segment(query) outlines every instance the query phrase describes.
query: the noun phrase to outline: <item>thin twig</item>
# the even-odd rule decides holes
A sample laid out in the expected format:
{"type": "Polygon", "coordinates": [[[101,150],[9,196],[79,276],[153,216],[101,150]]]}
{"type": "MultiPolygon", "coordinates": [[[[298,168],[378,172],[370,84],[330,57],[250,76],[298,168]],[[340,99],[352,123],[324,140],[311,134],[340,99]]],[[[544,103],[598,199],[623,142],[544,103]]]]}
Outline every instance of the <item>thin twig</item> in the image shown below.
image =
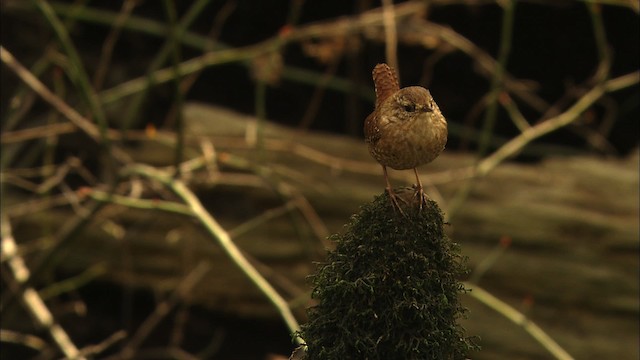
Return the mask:
{"type": "Polygon", "coordinates": [[[60,258],[61,253],[69,242],[83,227],[89,223],[93,215],[99,211],[104,203],[89,200],[81,212],[77,212],[76,216],[72,217],[63,223],[50,242],[51,249],[42,256],[32,268],[31,276],[22,283],[18,283],[19,289],[15,292],[8,292],[3,294],[2,305],[0,310],[10,312],[14,305],[15,295],[24,293],[27,288],[31,287],[32,279],[38,279],[44,271],[53,266],[60,258]]]}
{"type": "Polygon", "coordinates": [[[56,136],[78,131],[77,130],[77,126],[71,123],[66,122],[64,123],[57,123],[12,131],[3,131],[0,135],[0,143],[5,144],[9,144],[52,136],[56,136]]]}
{"type": "Polygon", "coordinates": [[[499,52],[492,78],[487,108],[485,112],[483,127],[479,143],[478,156],[482,157],[489,148],[498,114],[498,97],[503,87],[504,77],[507,72],[507,66],[512,43],[514,20],[516,5],[516,1],[512,0],[504,0],[504,13],[502,17],[501,35],[499,52]]]}
{"type": "Polygon", "coordinates": [[[159,323],[186,294],[192,290],[209,270],[211,266],[203,261],[198,264],[185,278],[180,280],[176,289],[164,300],[159,303],[154,310],[138,328],[136,332],[131,339],[119,354],[119,358],[126,359],[130,359],[135,355],[136,351],[145,339],[150,335],[153,330],[159,323]]]}
{"type": "Polygon", "coordinates": [[[5,343],[11,343],[24,346],[40,352],[43,352],[49,345],[43,340],[39,337],[29,334],[25,334],[10,330],[4,329],[0,329],[0,342],[5,343]]]}
{"type": "MultiPolygon", "coordinates": [[[[231,48],[210,52],[183,62],[179,65],[179,72],[182,76],[197,72],[207,67],[232,62],[242,62],[275,51],[293,41],[301,41],[314,38],[323,38],[355,34],[371,26],[382,26],[382,9],[375,9],[349,19],[343,19],[302,26],[295,29],[285,37],[278,35],[257,44],[243,47],[231,48]]],[[[102,92],[100,97],[105,104],[110,103],[127,96],[143,91],[147,88],[147,77],[140,77],[126,82],[102,92]]],[[[394,13],[397,18],[402,18],[413,15],[426,6],[420,2],[408,2],[394,6],[394,13]]],[[[151,73],[155,84],[159,84],[170,81],[174,76],[174,69],[166,68],[151,73]]],[[[204,48],[209,40],[203,37],[203,43],[198,46],[204,48]]],[[[348,85],[346,90],[353,90],[348,85]]]]}
{"type": "Polygon", "coordinates": [[[244,222],[232,229],[228,231],[229,236],[236,239],[256,228],[262,225],[291,211],[296,208],[295,200],[291,200],[286,203],[282,205],[275,208],[269,209],[264,211],[259,215],[252,218],[244,222]]]}
{"type": "Polygon", "coordinates": [[[34,76],[21,64],[17,61],[11,53],[2,46],[0,46],[0,59],[33,90],[41,97],[98,143],[101,141],[99,131],[96,126],[77,112],[52,92],[39,80],[34,76]]]}
{"type": "Polygon", "coordinates": [[[44,0],[34,0],[36,5],[40,10],[50,24],[57,36],[59,41],[67,56],[71,67],[66,70],[84,98],[89,108],[99,127],[99,135],[102,143],[109,146],[108,138],[106,140],[106,133],[108,126],[105,114],[94,90],[91,86],[89,79],[78,53],[70,37],[66,27],[57,16],[49,3],[44,0]]]}
{"type": "Polygon", "coordinates": [[[520,326],[535,339],[558,360],[573,360],[573,357],[570,355],[536,324],[527,318],[526,316],[480,287],[474,284],[464,282],[464,287],[470,290],[468,294],[477,300],[493,309],[514,323],[520,326]]]}
{"type": "MultiPolygon", "coordinates": [[[[282,297],[272,286],[251,264],[242,254],[241,250],[234,244],[228,233],[210,214],[191,190],[181,181],[173,178],[165,173],[147,165],[133,165],[125,169],[125,173],[132,173],[142,175],[159,181],[174,191],[190,208],[207,230],[217,241],[222,248],[238,267],[261,291],[272,303],[280,313],[283,319],[292,333],[299,331],[300,327],[286,301],[282,297]]],[[[296,342],[301,345],[304,341],[296,336],[296,342]]]]}
{"type": "MultiPolygon", "coordinates": [[[[203,50],[201,52],[206,53],[214,50],[214,46],[225,22],[235,9],[237,5],[236,2],[226,2],[218,12],[214,18],[212,28],[207,37],[210,41],[205,41],[203,50]]],[[[202,73],[202,70],[184,77],[180,83],[180,90],[186,95],[202,73]]],[[[185,31],[179,40],[183,43],[185,42],[185,37],[192,33],[185,31]]],[[[175,103],[169,111],[169,113],[175,113],[175,103]]],[[[167,122],[163,125],[166,127],[170,127],[171,123],[167,122]]],[[[172,120],[172,118],[167,118],[168,122],[172,120]]]]}
{"type": "Polygon", "coordinates": [[[171,201],[138,199],[126,196],[113,194],[98,190],[87,190],[87,195],[98,201],[111,203],[123,206],[140,209],[151,210],[159,210],[184,215],[191,216],[192,212],[187,206],[171,201]]]}
{"type": "MultiPolygon", "coordinates": [[[[82,130],[97,143],[102,143],[103,139],[98,128],[90,121],[81,115],[51,91],[27,69],[15,59],[10,52],[0,45],[0,59],[24,82],[43,99],[75,125],[82,130]]],[[[118,147],[112,147],[112,154],[123,163],[131,162],[129,156],[118,147]]]]}
{"type": "Polygon", "coordinates": [[[469,277],[469,282],[476,284],[478,284],[482,278],[497,262],[500,257],[504,254],[511,244],[511,238],[504,235],[494,247],[475,267],[469,277]]]}
{"type": "Polygon", "coordinates": [[[172,81],[185,75],[181,68],[173,65],[163,69],[168,72],[169,77],[164,81],[159,81],[157,76],[158,70],[163,66],[167,59],[176,49],[180,47],[180,42],[186,30],[193,22],[210,0],[198,0],[193,2],[187,11],[178,23],[173,28],[170,24],[163,35],[166,40],[161,48],[148,66],[146,75],[140,78],[141,82],[137,94],[129,105],[123,117],[122,124],[122,129],[129,129],[138,116],[143,104],[147,97],[148,91],[155,85],[168,81],[172,81]]]}
{"type": "Polygon", "coordinates": [[[84,347],[81,351],[82,354],[86,356],[92,356],[93,359],[95,356],[103,352],[107,349],[112,346],[116,343],[126,338],[127,336],[127,332],[123,330],[119,330],[97,344],[84,347]]]}
{"type": "MultiPolygon", "coordinates": [[[[504,0],[504,12],[502,17],[500,47],[497,60],[493,72],[489,94],[487,96],[487,106],[484,113],[484,117],[477,152],[477,157],[482,158],[489,149],[493,135],[498,116],[498,97],[504,86],[504,80],[512,43],[513,29],[516,4],[515,0],[504,0]]],[[[468,197],[474,184],[471,179],[467,179],[458,190],[449,204],[448,211],[450,215],[456,213],[468,197]]]]}
{"type": "Polygon", "coordinates": [[[586,6],[589,12],[591,18],[594,35],[595,44],[598,51],[599,63],[606,65],[599,68],[600,73],[593,77],[598,81],[602,81],[609,77],[611,61],[611,55],[607,41],[606,32],[602,17],[601,8],[600,4],[590,3],[585,3],[586,6]]]}
{"type": "MultiPolygon", "coordinates": [[[[18,203],[14,205],[3,205],[2,211],[12,218],[16,218],[22,216],[29,215],[57,207],[69,205],[69,201],[64,194],[54,195],[55,196],[40,197],[18,203]]],[[[3,182],[5,181],[15,185],[15,182],[10,180],[8,175],[3,175],[3,182]]],[[[28,190],[36,191],[36,186],[34,185],[32,189],[28,190]]]]}
{"type": "Polygon", "coordinates": [[[481,161],[477,167],[476,174],[480,176],[484,176],[504,160],[516,154],[524,147],[535,139],[549,133],[574,121],[587,109],[595,103],[605,92],[605,85],[599,84],[594,87],[581,98],[570,108],[556,117],[549,119],[530,128],[519,134],[496,151],[481,161]]]}
{"type": "Polygon", "coordinates": [[[85,270],[85,271],[78,275],[47,286],[39,291],[40,296],[44,299],[50,299],[58,296],[64,293],[70,292],[77,289],[108,272],[108,269],[106,263],[98,263],[85,270]]]}
{"type": "MultiPolygon", "coordinates": [[[[474,63],[474,68],[478,70],[480,75],[484,76],[489,79],[492,79],[499,67],[498,60],[493,57],[466,37],[447,26],[414,17],[412,21],[403,23],[398,28],[398,37],[403,43],[410,44],[419,44],[427,48],[432,47],[433,38],[440,40],[452,47],[466,54],[474,63]]],[[[534,92],[536,85],[530,81],[526,81],[514,78],[512,75],[505,71],[502,75],[502,84],[504,89],[515,95],[535,110],[541,112],[548,107],[548,103],[534,92]]]]}
{"type": "Polygon", "coordinates": [[[611,79],[607,80],[605,84],[605,88],[607,92],[613,92],[621,90],[625,88],[630,87],[639,83],[640,83],[640,71],[636,71],[611,79]]]}
{"type": "MultiPolygon", "coordinates": [[[[164,0],[163,3],[166,15],[169,19],[170,29],[170,37],[173,41],[169,42],[171,45],[171,64],[175,74],[172,84],[174,93],[174,99],[169,116],[173,115],[175,119],[176,129],[176,141],[174,162],[176,171],[175,176],[179,178],[181,174],[179,165],[184,157],[185,139],[185,127],[183,119],[183,104],[185,95],[181,88],[181,76],[179,73],[179,64],[182,56],[181,53],[180,38],[184,32],[177,24],[177,14],[175,1],[169,0],[164,0]]],[[[206,4],[209,0],[205,0],[198,3],[206,4]]],[[[199,13],[198,9],[193,13],[199,13]]]]}
{"type": "Polygon", "coordinates": [[[522,132],[531,127],[531,126],[526,119],[519,109],[517,105],[506,92],[502,92],[498,97],[499,102],[508,113],[510,118],[516,127],[522,132]]]}
{"type": "Polygon", "coordinates": [[[256,165],[241,157],[235,155],[227,154],[226,156],[219,158],[220,162],[228,165],[235,166],[250,170],[261,176],[264,180],[268,182],[271,186],[278,194],[287,199],[295,199],[298,208],[305,218],[319,241],[323,244],[325,248],[330,246],[327,240],[329,233],[328,229],[315,210],[303,194],[293,187],[281,181],[273,180],[273,173],[276,171],[271,167],[256,165]]]}
{"type": "Polygon", "coordinates": [[[397,53],[397,44],[398,42],[396,24],[394,13],[394,9],[393,0],[382,0],[383,10],[382,15],[385,37],[385,48],[386,60],[391,68],[395,69],[398,77],[400,76],[397,53]]]}
{"type": "MultiPolygon", "coordinates": [[[[27,286],[19,295],[26,309],[33,317],[39,326],[47,331],[58,347],[67,358],[76,359],[86,359],[81,354],[66,332],[56,321],[37,291],[33,287],[27,286]]],[[[1,242],[2,254],[6,259],[11,270],[11,274],[19,284],[26,284],[30,276],[30,272],[21,256],[18,253],[18,247],[14,240],[9,219],[4,213],[1,217],[1,242]]]]}
{"type": "Polygon", "coordinates": [[[529,128],[509,141],[490,155],[486,157],[475,167],[472,166],[431,174],[431,180],[438,183],[447,182],[473,177],[480,177],[485,176],[503,161],[517,154],[526,146],[536,139],[571,123],[579,118],[581,114],[601,98],[605,93],[617,91],[634,85],[640,83],[640,71],[636,71],[607,81],[594,87],[586,93],[571,107],[564,112],[554,117],[548,119],[529,128]]]}
{"type": "MultiPolygon", "coordinates": [[[[133,208],[164,211],[189,216],[194,216],[194,213],[186,206],[175,202],[155,200],[147,200],[112,194],[97,190],[86,191],[90,196],[96,200],[133,208]]],[[[292,200],[279,207],[265,211],[260,215],[241,224],[228,232],[229,236],[235,239],[265,223],[275,218],[283,215],[297,208],[301,208],[300,201],[300,197],[292,196],[292,200]]],[[[288,279],[279,275],[278,273],[250,255],[243,252],[243,255],[255,266],[260,269],[262,274],[271,279],[292,296],[299,296],[304,292],[288,279]]],[[[325,226],[321,228],[324,229],[315,231],[326,231],[328,237],[328,231],[325,226]]],[[[316,222],[317,220],[312,219],[308,222],[316,222]]],[[[318,225],[311,224],[312,227],[318,227],[318,225]]]]}
{"type": "Polygon", "coordinates": [[[111,31],[103,43],[101,53],[94,77],[93,85],[96,91],[100,90],[104,84],[104,80],[107,74],[115,45],[123,28],[123,26],[131,15],[132,11],[138,3],[138,0],[125,0],[122,4],[121,10],[113,23],[111,31]]]}
{"type": "Polygon", "coordinates": [[[335,58],[330,60],[329,66],[318,83],[317,84],[308,106],[301,118],[301,119],[297,127],[300,130],[306,131],[313,122],[319,110],[328,84],[336,74],[336,72],[340,63],[340,57],[335,58]]]}

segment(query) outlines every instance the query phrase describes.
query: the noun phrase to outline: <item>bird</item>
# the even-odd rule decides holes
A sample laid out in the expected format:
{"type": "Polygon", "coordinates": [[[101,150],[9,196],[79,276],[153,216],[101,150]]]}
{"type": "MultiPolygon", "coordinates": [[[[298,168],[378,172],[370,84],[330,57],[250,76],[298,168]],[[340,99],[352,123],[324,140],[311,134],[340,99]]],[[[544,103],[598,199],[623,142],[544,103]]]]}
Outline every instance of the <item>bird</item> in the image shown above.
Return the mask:
{"type": "Polygon", "coordinates": [[[431,162],[439,156],[446,146],[448,133],[447,122],[441,111],[428,90],[420,86],[410,86],[401,88],[395,70],[386,64],[382,63],[375,66],[372,73],[376,96],[374,111],[365,119],[364,126],[365,141],[368,146],[369,153],[382,167],[388,193],[393,206],[404,214],[398,202],[398,197],[391,186],[387,171],[387,167],[399,170],[413,169],[416,179],[416,194],[419,198],[419,204],[420,210],[426,202],[424,195],[424,190],[417,171],[417,167],[431,162]]]}

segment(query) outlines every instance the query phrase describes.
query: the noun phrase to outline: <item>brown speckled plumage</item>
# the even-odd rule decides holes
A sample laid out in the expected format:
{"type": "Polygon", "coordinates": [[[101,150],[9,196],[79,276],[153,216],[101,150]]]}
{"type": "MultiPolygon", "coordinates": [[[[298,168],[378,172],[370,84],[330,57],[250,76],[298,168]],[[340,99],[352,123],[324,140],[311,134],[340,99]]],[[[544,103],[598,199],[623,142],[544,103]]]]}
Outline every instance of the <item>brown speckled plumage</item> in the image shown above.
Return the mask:
{"type": "Polygon", "coordinates": [[[373,71],[373,76],[376,92],[376,101],[375,110],[366,118],[364,126],[365,138],[370,154],[382,165],[387,185],[387,189],[395,205],[398,205],[387,176],[386,167],[390,167],[397,170],[408,169],[414,169],[419,196],[423,197],[423,189],[417,173],[416,167],[433,161],[443,150],[447,141],[447,122],[428,90],[422,87],[416,86],[407,87],[400,89],[398,80],[394,70],[385,64],[377,64],[373,71]]]}

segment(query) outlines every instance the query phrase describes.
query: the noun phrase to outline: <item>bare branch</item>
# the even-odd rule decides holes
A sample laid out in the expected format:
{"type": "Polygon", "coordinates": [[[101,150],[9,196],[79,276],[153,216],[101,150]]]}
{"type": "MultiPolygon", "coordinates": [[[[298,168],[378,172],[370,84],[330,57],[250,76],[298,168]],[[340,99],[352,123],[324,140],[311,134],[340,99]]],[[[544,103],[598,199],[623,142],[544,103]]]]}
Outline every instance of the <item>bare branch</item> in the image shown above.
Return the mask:
{"type": "MultiPolygon", "coordinates": [[[[28,287],[19,295],[26,309],[32,316],[40,327],[47,330],[58,347],[67,358],[76,359],[85,359],[71,340],[64,329],[58,324],[42,299],[33,287],[28,287]]],[[[3,214],[1,218],[1,241],[2,253],[8,263],[12,275],[19,284],[25,284],[29,278],[30,273],[23,259],[18,253],[18,248],[12,235],[10,222],[7,216],[3,214]]]]}

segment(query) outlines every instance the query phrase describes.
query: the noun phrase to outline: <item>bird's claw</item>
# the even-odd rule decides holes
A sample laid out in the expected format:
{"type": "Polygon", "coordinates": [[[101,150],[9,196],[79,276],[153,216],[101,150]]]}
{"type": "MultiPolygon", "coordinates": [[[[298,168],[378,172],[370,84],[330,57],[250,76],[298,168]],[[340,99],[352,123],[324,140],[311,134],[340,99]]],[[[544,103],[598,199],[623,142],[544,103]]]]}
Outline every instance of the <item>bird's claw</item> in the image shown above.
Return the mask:
{"type": "Polygon", "coordinates": [[[395,193],[391,188],[387,189],[387,190],[391,204],[393,208],[398,210],[402,216],[407,217],[407,216],[400,205],[398,201],[399,200],[406,204],[407,204],[407,201],[401,197],[395,194],[395,193]]]}
{"type": "Polygon", "coordinates": [[[424,190],[421,186],[414,186],[415,190],[416,188],[415,195],[417,198],[418,196],[419,209],[422,210],[424,206],[425,208],[427,205],[427,201],[424,190]]]}

